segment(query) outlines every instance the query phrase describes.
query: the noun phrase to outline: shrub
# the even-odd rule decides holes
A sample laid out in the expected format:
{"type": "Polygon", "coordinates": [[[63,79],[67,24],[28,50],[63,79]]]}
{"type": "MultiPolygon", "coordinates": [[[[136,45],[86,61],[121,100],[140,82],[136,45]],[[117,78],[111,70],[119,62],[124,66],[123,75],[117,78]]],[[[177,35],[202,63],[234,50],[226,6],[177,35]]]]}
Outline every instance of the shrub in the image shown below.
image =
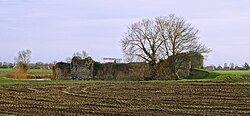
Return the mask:
{"type": "Polygon", "coordinates": [[[26,70],[22,68],[16,68],[8,74],[7,75],[8,78],[17,79],[27,79],[27,70],[26,70]]]}

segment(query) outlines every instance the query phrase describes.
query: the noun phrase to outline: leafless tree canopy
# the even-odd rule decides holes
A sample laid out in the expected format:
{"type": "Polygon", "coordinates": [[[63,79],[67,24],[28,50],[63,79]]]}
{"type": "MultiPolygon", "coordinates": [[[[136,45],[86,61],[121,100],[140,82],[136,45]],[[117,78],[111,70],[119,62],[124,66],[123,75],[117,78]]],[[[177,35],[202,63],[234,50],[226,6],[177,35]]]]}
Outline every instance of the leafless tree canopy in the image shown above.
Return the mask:
{"type": "Polygon", "coordinates": [[[16,62],[17,63],[21,63],[25,65],[28,65],[30,61],[31,55],[31,50],[27,49],[26,50],[20,51],[18,53],[18,57],[15,58],[16,62]]]}
{"type": "Polygon", "coordinates": [[[75,56],[82,58],[80,59],[84,59],[88,57],[88,53],[87,52],[83,50],[82,52],[77,52],[73,53],[73,56],[72,57],[68,57],[64,60],[66,60],[66,62],[70,63],[73,57],[77,57],[75,56]]]}
{"type": "MultiPolygon", "coordinates": [[[[191,24],[187,23],[184,19],[171,14],[167,17],[158,17],[152,20],[148,19],[132,24],[128,29],[128,31],[122,40],[122,46],[123,52],[127,60],[128,61],[143,60],[153,65],[156,64],[159,60],[166,59],[171,56],[174,56],[182,53],[191,52],[206,53],[210,51],[205,45],[199,42],[198,30],[194,28],[191,24]]],[[[177,59],[174,59],[174,62],[177,62],[177,59]]]]}
{"type": "Polygon", "coordinates": [[[88,56],[87,52],[83,50],[81,53],[79,52],[74,53],[73,56],[74,58],[74,56],[78,56],[82,58],[83,59],[87,58],[88,56]]]}
{"type": "Polygon", "coordinates": [[[161,31],[161,41],[163,41],[162,47],[161,48],[163,55],[164,58],[186,52],[192,52],[205,53],[209,51],[202,43],[199,43],[199,37],[197,36],[198,32],[198,30],[193,27],[192,26],[191,24],[187,23],[186,22],[184,19],[177,17],[173,15],[169,15],[168,17],[162,17],[156,18],[156,21],[161,31]]]}
{"type": "Polygon", "coordinates": [[[15,68],[19,68],[25,71],[29,70],[28,69],[28,65],[30,61],[31,55],[31,50],[27,49],[26,50],[20,51],[18,53],[18,57],[15,58],[16,63],[17,65],[16,64],[17,67],[15,68]]]}
{"type": "Polygon", "coordinates": [[[128,31],[125,36],[122,40],[122,43],[123,51],[127,57],[129,61],[138,60],[136,59],[140,58],[148,62],[155,61],[155,63],[157,59],[160,59],[160,48],[162,43],[159,34],[160,30],[159,29],[153,20],[144,20],[143,21],[136,23],[132,24],[131,27],[129,27],[128,31]]]}

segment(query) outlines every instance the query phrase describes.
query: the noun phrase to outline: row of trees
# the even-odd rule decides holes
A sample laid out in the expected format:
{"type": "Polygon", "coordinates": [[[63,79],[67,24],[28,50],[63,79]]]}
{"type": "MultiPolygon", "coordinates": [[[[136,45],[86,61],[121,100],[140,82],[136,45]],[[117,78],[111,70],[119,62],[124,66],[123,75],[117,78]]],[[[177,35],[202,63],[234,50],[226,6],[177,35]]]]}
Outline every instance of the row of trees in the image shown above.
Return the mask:
{"type": "Polygon", "coordinates": [[[23,67],[27,69],[28,66],[30,61],[31,55],[31,50],[27,49],[27,50],[20,51],[18,52],[18,56],[13,59],[15,59],[15,63],[1,62],[0,63],[0,68],[12,68],[18,66],[19,66],[23,67]]]}
{"type": "MultiPolygon", "coordinates": [[[[0,62],[0,68],[6,68],[23,67],[26,71],[28,68],[33,69],[52,69],[53,65],[57,64],[56,63],[56,61],[55,61],[51,63],[45,63],[40,61],[35,63],[30,63],[31,55],[32,51],[28,49],[26,50],[20,51],[18,52],[18,56],[14,58],[15,60],[15,62],[14,63],[4,62],[0,62]]],[[[64,60],[66,60],[66,62],[70,63],[73,57],[77,56],[78,57],[82,58],[83,59],[88,57],[88,56],[87,52],[83,50],[82,52],[77,52],[73,53],[72,57],[68,57],[64,60]]]]}
{"type": "Polygon", "coordinates": [[[246,62],[243,64],[245,65],[239,66],[237,64],[231,63],[227,64],[229,63],[224,63],[224,64],[223,68],[221,65],[219,65],[216,67],[214,66],[216,70],[250,70],[250,67],[248,63],[246,62]]]}
{"type": "Polygon", "coordinates": [[[179,78],[178,74],[178,70],[181,64],[181,59],[176,56],[179,54],[186,53],[188,52],[207,53],[211,51],[204,44],[199,42],[198,29],[194,28],[191,24],[187,23],[184,19],[171,14],[166,17],[158,17],[154,19],[147,19],[134,23],[129,27],[127,32],[122,40],[122,44],[123,52],[128,62],[129,61],[145,61],[150,65],[152,79],[156,76],[156,72],[158,65],[157,65],[160,61],[171,57],[171,69],[175,74],[177,79],[179,78]]]}
{"type": "MultiPolygon", "coordinates": [[[[49,63],[47,63],[39,61],[40,62],[33,63],[29,63],[28,66],[30,69],[52,69],[52,66],[56,64],[56,61],[49,63]]],[[[16,64],[16,63],[2,62],[0,62],[0,68],[14,68],[16,64]]]]}
{"type": "Polygon", "coordinates": [[[14,63],[4,62],[0,62],[0,68],[13,68],[14,67],[14,63]]]}

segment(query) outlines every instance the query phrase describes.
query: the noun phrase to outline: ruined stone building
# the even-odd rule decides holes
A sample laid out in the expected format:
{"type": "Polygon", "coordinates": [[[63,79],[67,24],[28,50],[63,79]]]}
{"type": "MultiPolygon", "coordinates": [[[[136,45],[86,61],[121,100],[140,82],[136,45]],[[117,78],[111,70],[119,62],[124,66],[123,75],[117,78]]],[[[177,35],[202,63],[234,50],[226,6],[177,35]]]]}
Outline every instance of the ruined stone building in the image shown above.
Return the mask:
{"type": "MultiPolygon", "coordinates": [[[[54,66],[53,71],[54,79],[59,80],[63,79],[64,80],[132,80],[130,81],[137,80],[145,80],[150,76],[149,72],[149,66],[148,64],[144,62],[124,63],[102,63],[96,62],[90,57],[83,59],[82,59],[78,57],[74,57],[71,63],[67,63],[61,62],[58,63],[54,66]]],[[[182,54],[177,57],[179,57],[184,59],[182,64],[181,65],[179,70],[178,73],[181,77],[185,77],[189,76],[191,67],[192,68],[201,67],[203,67],[203,60],[204,60],[202,55],[195,53],[189,54],[191,53],[187,54],[182,54]]],[[[170,80],[175,79],[173,72],[170,69],[169,64],[169,60],[167,59],[168,60],[161,61],[158,66],[156,79],[161,80],[170,80]]]]}

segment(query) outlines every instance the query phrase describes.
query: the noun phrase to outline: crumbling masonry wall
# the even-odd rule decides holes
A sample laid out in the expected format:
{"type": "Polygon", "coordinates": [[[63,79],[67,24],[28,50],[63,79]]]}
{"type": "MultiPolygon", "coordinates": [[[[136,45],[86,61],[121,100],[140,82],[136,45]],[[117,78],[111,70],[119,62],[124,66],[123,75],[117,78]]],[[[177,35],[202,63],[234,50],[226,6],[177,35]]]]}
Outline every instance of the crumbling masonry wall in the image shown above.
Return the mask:
{"type": "MultiPolygon", "coordinates": [[[[146,80],[150,78],[150,71],[149,66],[148,64],[143,62],[131,63],[102,63],[96,62],[90,57],[83,59],[82,59],[78,57],[74,57],[71,63],[66,63],[60,62],[55,65],[53,69],[53,71],[54,79],[61,80],[93,80],[128,80],[133,81],[142,80],[146,80]]],[[[163,60],[159,65],[157,71],[157,75],[155,79],[162,80],[168,80],[177,79],[173,76],[175,75],[170,69],[168,60],[163,60]]],[[[179,75],[182,77],[186,77],[189,76],[190,72],[191,65],[198,66],[203,65],[202,63],[198,64],[190,64],[193,62],[188,61],[193,58],[187,58],[188,60],[184,64],[179,71],[179,75]]],[[[197,61],[197,57],[195,60],[197,61]]]]}
{"type": "Polygon", "coordinates": [[[89,56],[88,58],[84,59],[73,58],[71,63],[66,63],[60,62],[55,65],[53,69],[53,71],[54,79],[58,80],[62,79],[63,80],[144,80],[144,76],[145,78],[149,74],[148,67],[146,63],[127,63],[129,64],[121,63],[101,63],[93,61],[89,56]]]}
{"type": "Polygon", "coordinates": [[[58,80],[64,80],[71,79],[71,67],[69,63],[60,62],[56,64],[53,68],[53,79],[58,80]]]}

